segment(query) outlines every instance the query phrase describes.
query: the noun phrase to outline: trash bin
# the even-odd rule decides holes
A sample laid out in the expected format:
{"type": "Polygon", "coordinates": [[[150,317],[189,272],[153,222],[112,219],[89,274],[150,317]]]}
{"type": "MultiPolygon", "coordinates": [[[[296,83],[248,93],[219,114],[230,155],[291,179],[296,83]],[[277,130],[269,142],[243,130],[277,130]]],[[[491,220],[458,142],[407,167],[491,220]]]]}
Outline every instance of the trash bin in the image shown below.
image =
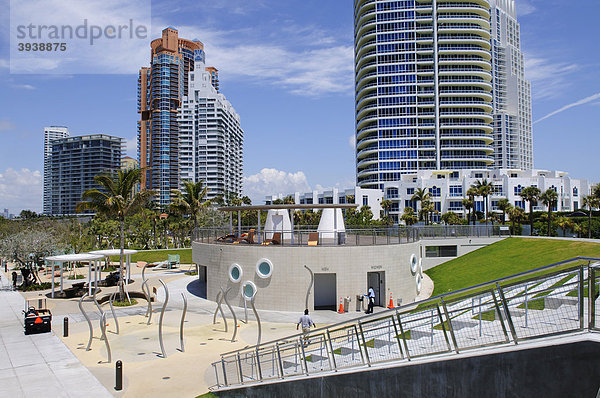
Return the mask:
{"type": "Polygon", "coordinates": [[[349,307],[351,300],[351,298],[349,297],[345,297],[344,300],[344,312],[348,312],[349,311],[349,307]]]}
{"type": "Polygon", "coordinates": [[[356,311],[362,311],[364,296],[362,295],[356,295],[356,311]]]}

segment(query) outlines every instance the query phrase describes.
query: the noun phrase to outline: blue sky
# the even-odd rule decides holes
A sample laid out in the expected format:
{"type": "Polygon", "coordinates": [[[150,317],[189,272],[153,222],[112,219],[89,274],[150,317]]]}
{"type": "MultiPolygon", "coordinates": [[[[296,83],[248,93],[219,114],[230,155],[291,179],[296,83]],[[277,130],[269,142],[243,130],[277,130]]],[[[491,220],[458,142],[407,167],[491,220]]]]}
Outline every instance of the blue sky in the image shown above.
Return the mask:
{"type": "MultiPolygon", "coordinates": [[[[244,168],[246,193],[256,201],[266,194],[335,186],[350,187],[354,181],[353,119],[352,0],[289,1],[267,0],[176,1],[152,1],[152,38],[158,37],[162,28],[170,25],[178,28],[181,37],[202,40],[205,45],[207,64],[219,68],[221,89],[240,114],[245,135],[244,168]]],[[[597,116],[600,112],[600,63],[597,25],[600,3],[596,0],[517,0],[522,44],[526,59],[526,76],[532,83],[535,167],[564,170],[574,177],[599,181],[598,153],[600,132],[597,116]]],[[[25,208],[41,211],[43,126],[67,125],[73,135],[103,132],[128,139],[129,154],[135,156],[137,76],[133,74],[65,75],[21,75],[9,73],[9,16],[3,13],[0,17],[0,208],[8,208],[14,214],[25,208]]],[[[0,6],[7,10],[8,0],[0,0],[0,6]]],[[[144,50],[149,58],[149,39],[144,50]]],[[[138,65],[128,65],[132,71],[138,65]]]]}

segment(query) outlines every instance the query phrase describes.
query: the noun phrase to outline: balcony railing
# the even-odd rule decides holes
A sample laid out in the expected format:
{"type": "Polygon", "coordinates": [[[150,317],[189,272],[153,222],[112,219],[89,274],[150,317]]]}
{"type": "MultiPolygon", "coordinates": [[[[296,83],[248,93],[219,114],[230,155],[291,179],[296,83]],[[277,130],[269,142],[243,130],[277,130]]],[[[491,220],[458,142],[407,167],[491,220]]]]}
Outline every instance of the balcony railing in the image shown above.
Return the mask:
{"type": "Polygon", "coordinates": [[[315,375],[326,375],[341,371],[363,369],[374,366],[446,357],[491,346],[514,345],[551,336],[582,332],[597,333],[600,329],[598,292],[600,281],[600,259],[579,257],[573,259],[442,295],[312,331],[306,334],[298,334],[266,343],[223,354],[220,360],[213,363],[214,376],[212,390],[253,384],[271,380],[283,380],[315,375]]]}

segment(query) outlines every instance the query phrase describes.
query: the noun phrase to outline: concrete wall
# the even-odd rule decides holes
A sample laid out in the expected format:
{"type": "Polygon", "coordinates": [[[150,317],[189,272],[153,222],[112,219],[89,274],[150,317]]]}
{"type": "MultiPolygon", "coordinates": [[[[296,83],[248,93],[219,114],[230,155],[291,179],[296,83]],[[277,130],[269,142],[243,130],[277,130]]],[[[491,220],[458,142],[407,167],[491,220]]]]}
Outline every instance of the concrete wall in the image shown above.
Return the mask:
{"type": "Polygon", "coordinates": [[[350,373],[296,380],[217,392],[217,396],[226,398],[251,397],[404,397],[475,397],[498,398],[511,397],[515,398],[526,397],[562,398],[569,397],[595,397],[600,387],[600,343],[596,341],[581,341],[573,343],[526,349],[514,347],[514,351],[444,360],[350,373]]]}
{"type": "Polygon", "coordinates": [[[420,243],[422,247],[422,251],[421,254],[423,259],[422,261],[423,269],[426,270],[471,252],[478,249],[499,241],[507,237],[474,237],[472,238],[455,238],[433,239],[422,240],[420,243]],[[451,246],[456,244],[457,248],[457,257],[426,257],[425,254],[426,246],[451,246]]]}
{"type": "MultiPolygon", "coordinates": [[[[328,246],[306,247],[213,244],[206,244],[193,242],[193,261],[197,264],[207,267],[207,299],[214,300],[221,287],[232,287],[228,297],[232,305],[243,306],[240,292],[241,284],[248,280],[254,282],[258,288],[255,304],[260,309],[291,311],[303,311],[305,304],[305,297],[310,281],[310,273],[302,266],[307,265],[315,273],[336,273],[336,295],[338,302],[340,297],[352,297],[351,308],[355,308],[355,295],[367,293],[367,271],[385,271],[385,302],[389,301],[389,292],[393,294],[394,301],[401,297],[403,303],[412,302],[417,295],[415,277],[410,270],[410,258],[413,253],[419,258],[419,243],[370,246],[328,246]],[[262,258],[268,258],[272,263],[274,269],[271,278],[263,279],[256,274],[256,262],[262,258]],[[238,263],[244,272],[240,283],[233,283],[229,280],[228,271],[232,263],[238,263]]],[[[313,309],[314,297],[312,293],[309,299],[309,309],[313,309]]]]}

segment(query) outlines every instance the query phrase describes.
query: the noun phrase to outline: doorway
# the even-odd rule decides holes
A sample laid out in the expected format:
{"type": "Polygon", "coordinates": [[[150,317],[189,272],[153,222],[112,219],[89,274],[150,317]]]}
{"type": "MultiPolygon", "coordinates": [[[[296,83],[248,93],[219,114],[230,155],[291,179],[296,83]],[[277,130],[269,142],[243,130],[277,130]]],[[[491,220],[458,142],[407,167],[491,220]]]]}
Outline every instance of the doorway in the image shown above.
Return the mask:
{"type": "Polygon", "coordinates": [[[373,287],[375,293],[374,306],[381,306],[385,307],[385,271],[379,271],[375,272],[367,272],[367,292],[369,287],[373,287]]]}
{"type": "Polygon", "coordinates": [[[314,273],[314,310],[336,310],[336,273],[314,273]]]}

